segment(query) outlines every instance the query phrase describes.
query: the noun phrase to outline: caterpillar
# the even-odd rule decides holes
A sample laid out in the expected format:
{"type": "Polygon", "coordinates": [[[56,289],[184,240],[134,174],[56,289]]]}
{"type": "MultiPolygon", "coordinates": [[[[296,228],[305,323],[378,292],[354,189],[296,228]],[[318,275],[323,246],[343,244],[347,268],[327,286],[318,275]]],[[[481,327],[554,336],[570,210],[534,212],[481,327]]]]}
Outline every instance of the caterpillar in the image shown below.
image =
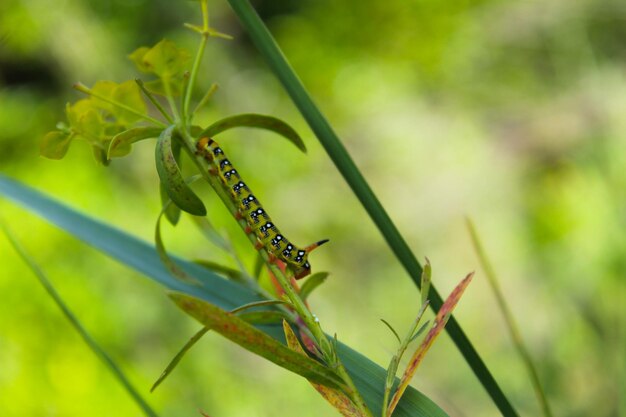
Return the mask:
{"type": "Polygon", "coordinates": [[[301,279],[310,273],[311,267],[308,261],[308,255],[312,250],[329,241],[326,239],[322,240],[303,248],[299,247],[292,243],[280,232],[258,200],[242,180],[239,174],[218,144],[208,137],[203,137],[197,143],[197,153],[211,164],[210,173],[218,177],[222,185],[227,191],[231,199],[239,207],[236,217],[245,219],[247,224],[246,233],[254,233],[260,243],[256,249],[263,247],[269,252],[271,261],[277,258],[283,261],[293,271],[295,279],[301,279]]]}

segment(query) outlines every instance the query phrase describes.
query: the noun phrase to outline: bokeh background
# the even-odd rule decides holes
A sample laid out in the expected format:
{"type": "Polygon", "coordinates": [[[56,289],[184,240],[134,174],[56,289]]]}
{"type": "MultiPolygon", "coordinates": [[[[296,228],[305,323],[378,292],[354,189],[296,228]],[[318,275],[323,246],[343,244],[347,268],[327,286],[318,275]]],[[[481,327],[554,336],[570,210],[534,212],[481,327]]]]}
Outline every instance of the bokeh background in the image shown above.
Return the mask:
{"type": "MultiPolygon", "coordinates": [[[[399,0],[347,2],[328,0],[267,0],[254,3],[302,79],[420,259],[427,255],[434,266],[434,283],[444,295],[470,270],[478,272],[455,315],[521,415],[539,415],[529,378],[513,348],[477,260],[464,223],[466,215],[473,218],[538,370],[556,416],[626,416],[626,283],[626,3],[620,0],[474,1],[399,0]]],[[[151,240],[159,203],[152,144],[140,143],[129,156],[105,168],[95,163],[87,146],[77,142],[63,161],[46,160],[37,155],[40,138],[63,118],[64,104],[81,98],[70,86],[78,80],[90,85],[100,79],[123,81],[138,75],[126,55],[141,45],[153,45],[165,36],[194,51],[198,38],[181,24],[200,21],[197,3],[186,1],[85,1],[5,0],[0,3],[0,171],[144,239],[151,240]]],[[[333,273],[311,302],[325,329],[385,367],[395,347],[394,338],[379,321],[382,316],[401,330],[409,327],[420,303],[415,289],[287,96],[264,65],[225,0],[210,1],[212,25],[236,37],[234,41],[213,40],[207,50],[197,97],[215,81],[221,89],[199,120],[204,124],[233,113],[256,112],[281,116],[301,133],[310,151],[306,157],[277,136],[243,130],[223,135],[221,143],[286,234],[300,244],[327,237],[332,242],[312,255],[313,268],[333,273]]],[[[148,395],[149,386],[198,325],[175,309],[158,286],[0,198],[0,212],[49,275],[69,305],[163,416],[198,415],[199,408],[214,416],[331,416],[335,412],[300,378],[255,357],[214,334],[204,337],[157,392],[148,395]]],[[[88,350],[2,236],[0,241],[0,416],[140,416],[140,411],[92,353],[88,350]]],[[[413,383],[453,416],[495,416],[499,414],[446,335],[429,354],[413,383]]],[[[205,241],[188,220],[165,232],[168,248],[182,256],[233,262],[205,241]]],[[[231,240],[250,268],[254,253],[210,190],[202,190],[212,220],[231,240]]]]}

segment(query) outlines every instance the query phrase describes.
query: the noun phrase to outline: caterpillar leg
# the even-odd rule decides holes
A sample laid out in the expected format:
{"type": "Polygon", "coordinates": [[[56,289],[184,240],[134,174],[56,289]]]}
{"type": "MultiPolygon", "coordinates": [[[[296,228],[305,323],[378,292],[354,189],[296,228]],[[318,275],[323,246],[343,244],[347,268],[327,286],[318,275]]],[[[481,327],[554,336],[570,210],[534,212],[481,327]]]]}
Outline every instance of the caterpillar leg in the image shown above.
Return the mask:
{"type": "MultiPolygon", "coordinates": [[[[260,250],[260,249],[264,248],[264,244],[261,241],[257,240],[254,247],[255,247],[256,250],[260,250]]],[[[249,229],[249,226],[248,227],[249,229]]]]}

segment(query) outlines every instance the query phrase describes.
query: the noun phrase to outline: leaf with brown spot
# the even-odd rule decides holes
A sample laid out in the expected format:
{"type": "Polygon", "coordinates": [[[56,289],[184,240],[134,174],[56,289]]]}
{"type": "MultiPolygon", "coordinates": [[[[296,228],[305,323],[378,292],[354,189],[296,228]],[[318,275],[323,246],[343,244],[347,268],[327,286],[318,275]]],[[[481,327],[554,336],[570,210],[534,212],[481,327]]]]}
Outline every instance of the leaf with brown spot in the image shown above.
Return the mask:
{"type": "Polygon", "coordinates": [[[174,203],[181,209],[191,214],[198,216],[205,216],[207,212],[205,207],[200,199],[191,189],[186,183],[182,176],[180,169],[173,151],[172,136],[175,126],[172,125],[164,130],[159,137],[157,143],[155,150],[155,159],[157,171],[160,179],[168,195],[174,203]]]}
{"type": "Polygon", "coordinates": [[[213,305],[196,298],[180,293],[170,293],[169,297],[184,311],[206,326],[249,351],[263,357],[280,366],[304,377],[309,380],[322,385],[337,388],[344,386],[343,381],[330,369],[318,362],[306,356],[299,354],[246,322],[240,318],[213,305]]]}

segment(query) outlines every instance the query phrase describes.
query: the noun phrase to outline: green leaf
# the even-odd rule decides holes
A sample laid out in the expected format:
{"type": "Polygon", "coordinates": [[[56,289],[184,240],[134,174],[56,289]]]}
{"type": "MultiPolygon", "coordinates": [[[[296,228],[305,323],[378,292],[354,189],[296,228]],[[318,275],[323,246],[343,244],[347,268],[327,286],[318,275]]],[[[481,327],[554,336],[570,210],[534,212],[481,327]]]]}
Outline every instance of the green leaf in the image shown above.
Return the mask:
{"type": "Polygon", "coordinates": [[[210,329],[209,327],[204,327],[192,336],[189,340],[183,347],[174,357],[170,362],[162,373],[152,386],[149,392],[153,392],[171,373],[182,359],[187,352],[205,335],[210,329]]]}
{"type": "Polygon", "coordinates": [[[230,279],[241,282],[245,282],[245,275],[242,271],[219,264],[215,262],[204,260],[194,260],[195,263],[204,267],[217,273],[225,276],[230,279]]]}
{"type": "Polygon", "coordinates": [[[171,200],[166,190],[164,185],[160,181],[159,186],[159,190],[163,211],[164,209],[164,214],[169,223],[175,227],[180,219],[181,211],[177,205],[173,204],[167,204],[167,201],[171,201],[171,200]]]}
{"type": "Polygon", "coordinates": [[[68,120],[68,123],[71,128],[75,128],[79,125],[79,121],[80,117],[84,115],[88,110],[97,109],[97,108],[90,99],[83,99],[78,101],[73,104],[66,104],[66,116],[68,120]]]}
{"type": "Polygon", "coordinates": [[[432,273],[432,268],[430,262],[428,258],[426,258],[426,261],[423,267],[421,278],[421,285],[420,289],[421,293],[421,301],[423,305],[428,298],[428,295],[430,288],[432,273]]]}
{"type": "MultiPolygon", "coordinates": [[[[115,87],[112,93],[112,99],[134,110],[139,113],[146,114],[146,105],[142,97],[140,89],[134,80],[129,80],[115,87]]],[[[117,107],[113,107],[113,112],[119,123],[125,125],[130,124],[140,119],[138,115],[117,107]]]]}
{"type": "MultiPolygon", "coordinates": [[[[171,200],[167,192],[165,185],[160,181],[159,187],[159,191],[163,210],[166,218],[173,226],[177,225],[180,218],[181,213],[181,209],[175,204],[170,204],[171,200]]],[[[178,141],[172,143],[172,155],[174,156],[174,160],[178,163],[180,162],[181,147],[178,141]]],[[[186,185],[190,182],[185,181],[186,185]]]]}
{"type": "Polygon", "coordinates": [[[390,323],[389,323],[384,319],[381,318],[380,320],[389,328],[394,335],[400,344],[402,341],[398,333],[397,332],[390,323]]]}
{"type": "Polygon", "coordinates": [[[288,319],[287,315],[280,311],[256,311],[254,312],[246,312],[238,314],[238,317],[247,322],[247,323],[259,325],[276,324],[281,323],[283,319],[288,319]]]}
{"type": "Polygon", "coordinates": [[[77,101],[75,104],[66,106],[66,113],[71,130],[74,135],[72,139],[81,138],[91,144],[95,144],[101,141],[105,138],[105,124],[100,115],[98,108],[94,106],[94,103],[87,99],[77,101]]]}
{"type": "Polygon", "coordinates": [[[199,284],[198,280],[188,274],[185,270],[178,266],[176,262],[168,255],[163,242],[160,229],[161,219],[171,202],[171,200],[169,200],[162,209],[156,221],[155,234],[155,244],[157,252],[161,261],[172,275],[185,282],[196,285],[199,284]]]}
{"type": "Polygon", "coordinates": [[[151,67],[144,63],[143,59],[145,55],[151,48],[144,46],[140,47],[127,56],[135,64],[137,69],[142,72],[147,73],[151,72],[151,67]]]}
{"type": "Polygon", "coordinates": [[[224,118],[213,123],[202,132],[198,137],[212,137],[226,130],[237,127],[243,127],[258,128],[272,131],[286,138],[300,149],[301,151],[306,153],[306,147],[303,141],[296,131],[289,125],[285,122],[272,116],[251,113],[249,114],[240,114],[224,118]]]}
{"type": "Polygon", "coordinates": [[[168,195],[177,206],[184,211],[197,216],[203,216],[207,214],[206,209],[203,203],[189,187],[185,182],[180,171],[179,167],[172,150],[172,133],[175,126],[170,126],[161,133],[158,140],[155,152],[155,158],[157,171],[160,179],[168,195]]]}
{"type": "Polygon", "coordinates": [[[202,300],[180,293],[172,293],[168,296],[184,311],[206,326],[244,348],[284,368],[320,384],[336,388],[343,386],[343,382],[333,371],[312,359],[298,354],[261,331],[252,326],[236,316],[202,300]]]}
{"type": "Polygon", "coordinates": [[[114,157],[121,157],[127,155],[131,150],[131,145],[136,142],[146,139],[155,138],[159,136],[163,129],[156,127],[135,127],[123,131],[114,135],[109,144],[107,156],[109,160],[114,157]]]}
{"type": "MultiPolygon", "coordinates": [[[[227,310],[232,309],[240,305],[260,300],[258,294],[248,288],[225,279],[204,268],[176,257],[172,257],[185,271],[202,282],[201,286],[189,285],[173,277],[162,264],[156,251],[152,245],[111,226],[77,211],[27,186],[23,185],[0,174],[0,194],[38,215],[97,249],[171,290],[180,291],[198,297],[227,310]]],[[[338,347],[339,356],[371,409],[380,410],[382,406],[382,390],[386,375],[385,370],[364,356],[339,342],[338,347]]],[[[435,403],[412,387],[408,387],[394,413],[394,417],[441,417],[446,415],[435,403]]],[[[276,339],[284,338],[281,326],[264,326],[262,330],[276,339]]]]}
{"type": "Polygon", "coordinates": [[[73,135],[65,132],[57,131],[47,132],[40,145],[40,154],[46,158],[58,160],[62,159],[66,154],[69,148],[73,138],[73,135]]]}
{"type": "Polygon", "coordinates": [[[141,67],[163,79],[169,79],[181,73],[186,69],[191,57],[191,55],[185,50],[176,46],[174,42],[164,39],[149,50],[142,50],[131,54],[131,59],[141,59],[141,67]]]}
{"type": "Polygon", "coordinates": [[[273,299],[269,300],[263,300],[245,304],[234,309],[229,312],[233,314],[242,312],[252,308],[269,306],[274,305],[285,305],[293,307],[293,303],[292,305],[291,302],[284,300],[273,299]]]}
{"type": "MultiPolygon", "coordinates": [[[[95,83],[91,89],[94,94],[104,97],[106,99],[112,100],[113,98],[114,91],[118,85],[116,82],[106,80],[102,80],[95,83]]],[[[111,114],[114,114],[114,106],[110,103],[92,95],[91,95],[89,99],[90,103],[95,107],[106,111],[111,114]]]]}
{"type": "Polygon", "coordinates": [[[314,274],[307,278],[307,279],[302,286],[300,290],[300,297],[304,300],[308,299],[311,293],[319,286],[328,278],[329,274],[328,272],[318,272],[314,274]]]}

